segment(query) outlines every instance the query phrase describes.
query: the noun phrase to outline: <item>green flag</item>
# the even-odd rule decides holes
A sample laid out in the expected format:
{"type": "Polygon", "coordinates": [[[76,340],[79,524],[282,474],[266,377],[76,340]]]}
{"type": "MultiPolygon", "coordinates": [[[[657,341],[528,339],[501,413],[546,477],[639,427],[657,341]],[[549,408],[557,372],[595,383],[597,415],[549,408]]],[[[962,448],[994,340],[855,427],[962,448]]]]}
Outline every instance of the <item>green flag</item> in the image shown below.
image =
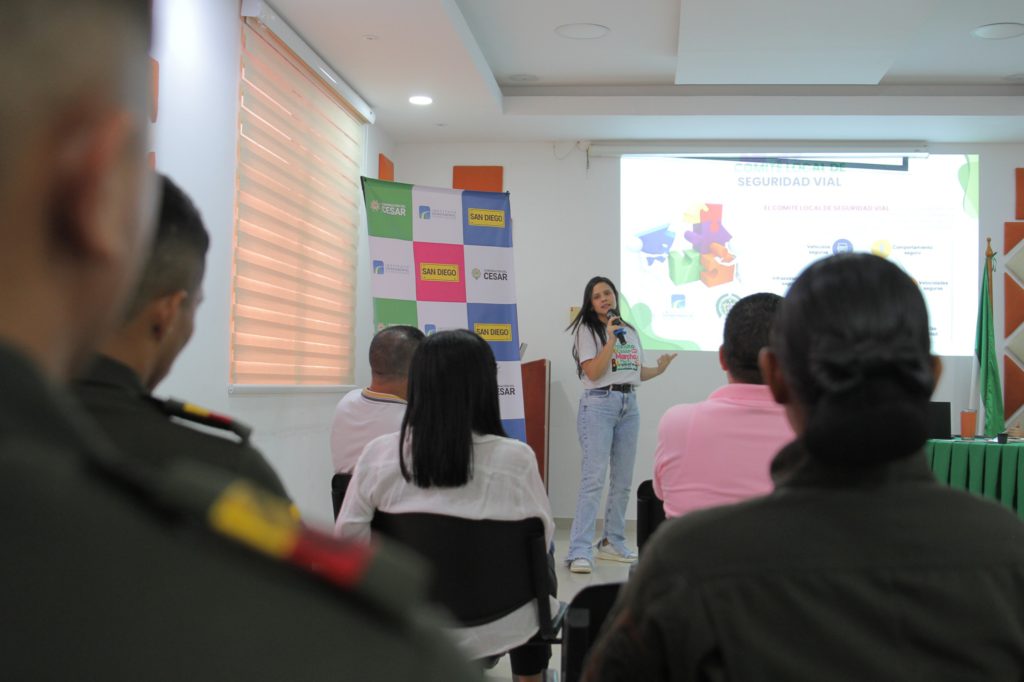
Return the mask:
{"type": "Polygon", "coordinates": [[[1004,412],[993,321],[993,309],[991,288],[992,266],[992,256],[987,256],[981,284],[981,295],[979,305],[975,352],[979,364],[979,391],[985,414],[984,425],[984,435],[991,437],[1005,430],[1004,412]]]}

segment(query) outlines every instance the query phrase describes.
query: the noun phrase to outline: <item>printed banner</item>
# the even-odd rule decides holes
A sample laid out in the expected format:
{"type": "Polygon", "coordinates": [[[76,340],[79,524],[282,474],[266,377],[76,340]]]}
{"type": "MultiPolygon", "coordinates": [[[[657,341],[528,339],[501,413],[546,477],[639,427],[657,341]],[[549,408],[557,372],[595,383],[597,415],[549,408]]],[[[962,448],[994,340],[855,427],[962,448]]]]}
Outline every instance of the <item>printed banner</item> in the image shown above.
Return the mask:
{"type": "Polygon", "coordinates": [[[427,335],[447,329],[469,329],[489,342],[498,363],[499,399],[503,425],[508,436],[526,441],[521,374],[509,194],[456,190],[416,186],[362,177],[368,227],[374,319],[377,331],[391,325],[416,325],[427,335]]]}

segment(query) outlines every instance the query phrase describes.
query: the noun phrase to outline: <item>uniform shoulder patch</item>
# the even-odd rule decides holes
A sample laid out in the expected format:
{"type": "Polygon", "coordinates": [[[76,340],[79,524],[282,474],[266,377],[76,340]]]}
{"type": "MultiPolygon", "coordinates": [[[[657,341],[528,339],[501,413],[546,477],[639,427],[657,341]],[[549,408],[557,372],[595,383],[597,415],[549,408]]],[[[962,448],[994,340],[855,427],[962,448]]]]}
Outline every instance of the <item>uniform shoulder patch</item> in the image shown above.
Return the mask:
{"type": "Polygon", "coordinates": [[[237,435],[243,443],[247,443],[252,433],[251,427],[232,418],[194,404],[171,399],[161,399],[150,397],[151,401],[159,407],[166,415],[204,425],[212,428],[229,431],[237,435]]]}

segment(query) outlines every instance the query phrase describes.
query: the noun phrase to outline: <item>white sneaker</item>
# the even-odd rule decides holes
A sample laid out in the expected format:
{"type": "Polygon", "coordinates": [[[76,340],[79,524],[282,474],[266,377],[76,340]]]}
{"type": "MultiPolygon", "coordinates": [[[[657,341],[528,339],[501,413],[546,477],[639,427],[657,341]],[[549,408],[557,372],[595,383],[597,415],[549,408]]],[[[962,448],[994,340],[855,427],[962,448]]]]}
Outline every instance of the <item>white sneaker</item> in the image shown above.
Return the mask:
{"type": "Polygon", "coordinates": [[[590,560],[583,558],[578,558],[571,561],[569,567],[570,572],[580,574],[588,574],[592,572],[592,566],[590,560]]]}
{"type": "Polygon", "coordinates": [[[636,551],[626,548],[624,553],[618,550],[605,540],[597,546],[597,558],[624,563],[634,563],[638,560],[638,555],[636,551]]]}

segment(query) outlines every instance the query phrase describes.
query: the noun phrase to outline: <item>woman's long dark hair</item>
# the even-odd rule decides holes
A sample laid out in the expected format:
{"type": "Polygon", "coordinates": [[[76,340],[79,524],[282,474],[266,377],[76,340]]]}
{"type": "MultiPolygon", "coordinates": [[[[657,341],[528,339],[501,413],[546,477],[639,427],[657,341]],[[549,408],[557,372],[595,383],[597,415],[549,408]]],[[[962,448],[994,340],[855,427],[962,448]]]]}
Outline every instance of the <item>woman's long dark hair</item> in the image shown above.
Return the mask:
{"type": "MultiPolygon", "coordinates": [[[[599,346],[603,346],[607,342],[606,327],[600,320],[592,304],[593,291],[597,284],[604,283],[610,287],[615,295],[617,307],[621,305],[619,293],[614,283],[608,278],[601,276],[594,276],[587,284],[584,291],[583,302],[576,316],[566,329],[577,335],[581,327],[588,329],[599,341],[599,346]]],[[[574,342],[572,350],[572,356],[576,365],[578,377],[582,378],[583,370],[580,363],[578,349],[574,342]]],[[[633,326],[620,317],[625,326],[635,329],[633,326]]]]}
{"type": "Polygon", "coordinates": [[[399,462],[403,477],[421,488],[440,487],[458,487],[466,484],[472,477],[472,433],[505,436],[500,417],[497,378],[497,366],[494,355],[486,341],[468,330],[454,330],[435,333],[422,341],[413,356],[408,379],[408,403],[401,426],[399,444],[399,462]],[[406,461],[403,450],[407,442],[410,446],[410,466],[406,461]]]}
{"type": "Polygon", "coordinates": [[[773,330],[771,343],[795,399],[807,412],[807,425],[803,437],[808,451],[816,459],[852,465],[875,463],[913,454],[927,439],[927,404],[935,384],[927,311],[920,289],[899,267],[877,256],[862,253],[835,255],[812,264],[793,283],[781,307],[773,330]]]}

